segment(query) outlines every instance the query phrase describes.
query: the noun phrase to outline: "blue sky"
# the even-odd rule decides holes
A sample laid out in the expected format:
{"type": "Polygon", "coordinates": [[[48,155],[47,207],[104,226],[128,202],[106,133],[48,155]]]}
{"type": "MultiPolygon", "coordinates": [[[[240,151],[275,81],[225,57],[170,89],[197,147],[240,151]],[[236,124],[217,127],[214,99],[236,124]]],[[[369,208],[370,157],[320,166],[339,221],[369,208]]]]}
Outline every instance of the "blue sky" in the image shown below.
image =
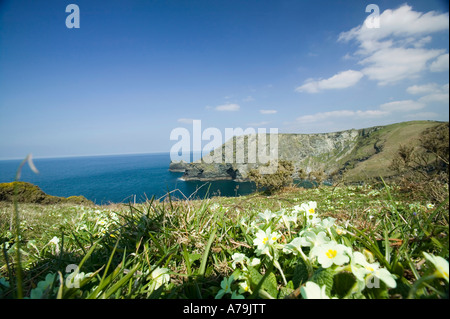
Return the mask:
{"type": "Polygon", "coordinates": [[[170,140],[170,132],[177,127],[192,129],[192,119],[202,120],[202,128],[215,127],[223,132],[225,128],[278,128],[280,133],[321,133],[414,120],[449,121],[449,18],[447,1],[373,1],[380,9],[380,28],[367,28],[365,10],[370,1],[283,1],[190,0],[186,1],[86,1],[82,0],[10,1],[0,1],[0,159],[23,158],[29,153],[39,157],[168,152],[175,142],[170,140]],[[80,29],[66,28],[66,5],[76,3],[80,10],[80,29]]]}

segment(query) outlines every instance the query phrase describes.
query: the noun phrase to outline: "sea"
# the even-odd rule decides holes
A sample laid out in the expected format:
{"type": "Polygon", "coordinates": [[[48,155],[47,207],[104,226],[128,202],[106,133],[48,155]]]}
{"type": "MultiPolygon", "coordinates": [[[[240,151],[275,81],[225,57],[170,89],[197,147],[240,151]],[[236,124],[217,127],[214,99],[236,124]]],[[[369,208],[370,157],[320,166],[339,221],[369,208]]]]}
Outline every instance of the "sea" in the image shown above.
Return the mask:
{"type": "MultiPolygon", "coordinates": [[[[169,172],[170,153],[155,153],[147,154],[70,157],[56,158],[37,158],[32,160],[39,171],[38,175],[30,170],[27,164],[23,166],[19,180],[37,185],[46,193],[50,195],[65,197],[81,195],[99,205],[104,205],[112,203],[141,203],[153,198],[161,200],[170,195],[172,199],[184,200],[188,198],[193,199],[200,199],[215,196],[238,196],[247,195],[257,190],[253,182],[237,182],[230,180],[204,182],[206,181],[184,181],[182,178],[183,172],[169,172]]],[[[17,170],[22,160],[0,160],[0,183],[14,181],[17,170]]]]}

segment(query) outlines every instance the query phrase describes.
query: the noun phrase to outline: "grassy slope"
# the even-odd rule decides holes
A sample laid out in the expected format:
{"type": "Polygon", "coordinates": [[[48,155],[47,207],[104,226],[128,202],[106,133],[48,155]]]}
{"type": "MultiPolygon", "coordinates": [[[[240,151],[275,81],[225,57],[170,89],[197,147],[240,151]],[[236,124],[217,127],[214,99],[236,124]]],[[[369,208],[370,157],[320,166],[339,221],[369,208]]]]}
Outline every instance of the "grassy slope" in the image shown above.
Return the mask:
{"type": "Polygon", "coordinates": [[[384,126],[380,130],[373,133],[367,138],[362,140],[360,145],[348,156],[342,161],[345,161],[371,156],[366,160],[356,163],[353,168],[349,169],[346,174],[346,180],[365,180],[369,178],[383,177],[392,175],[394,172],[388,168],[394,156],[401,145],[417,145],[420,134],[426,129],[441,124],[437,122],[421,121],[408,122],[400,123],[384,126]],[[375,143],[383,149],[377,154],[374,147],[375,143]]]}

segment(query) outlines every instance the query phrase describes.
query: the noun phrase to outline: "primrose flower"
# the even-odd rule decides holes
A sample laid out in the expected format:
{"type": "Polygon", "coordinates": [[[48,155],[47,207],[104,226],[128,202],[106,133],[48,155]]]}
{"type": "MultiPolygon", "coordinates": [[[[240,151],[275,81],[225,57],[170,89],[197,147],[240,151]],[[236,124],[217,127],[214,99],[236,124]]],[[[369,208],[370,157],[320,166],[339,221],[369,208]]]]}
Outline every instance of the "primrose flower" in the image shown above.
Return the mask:
{"type": "Polygon", "coordinates": [[[259,213],[258,216],[258,217],[267,222],[269,222],[272,218],[276,216],[276,215],[269,210],[265,210],[263,213],[259,213]]]}
{"type": "Polygon", "coordinates": [[[283,209],[278,212],[279,218],[280,216],[287,228],[288,227],[291,222],[295,224],[293,225],[297,225],[297,212],[287,213],[285,209],[283,209]]]}
{"type": "Polygon", "coordinates": [[[232,275],[227,279],[226,277],[222,280],[221,285],[221,289],[220,289],[215,297],[215,299],[221,299],[224,295],[228,293],[232,293],[231,290],[231,284],[232,284],[234,280],[234,276],[232,275]]]}
{"type": "Polygon", "coordinates": [[[158,289],[161,286],[169,282],[170,280],[170,275],[168,274],[169,270],[170,269],[165,268],[161,268],[159,267],[152,271],[152,272],[150,276],[154,280],[156,284],[154,289],[158,289]]]}
{"type": "Polygon", "coordinates": [[[346,230],[339,226],[338,226],[335,228],[336,232],[339,236],[344,235],[346,234],[346,230]]]}
{"type": "Polygon", "coordinates": [[[310,244],[306,242],[304,238],[300,237],[296,237],[289,243],[283,246],[283,252],[289,254],[289,253],[293,253],[295,255],[299,254],[297,253],[302,253],[302,251],[301,247],[304,246],[310,246],[304,244],[310,244]]]}
{"type": "Polygon", "coordinates": [[[373,263],[375,262],[375,258],[372,252],[366,249],[363,249],[363,252],[362,252],[364,256],[365,256],[369,263],[373,263]]]}
{"type": "MultiPolygon", "coordinates": [[[[55,246],[55,250],[54,253],[59,254],[60,250],[59,249],[59,243],[60,241],[58,237],[54,236],[49,242],[47,245],[50,245],[51,244],[55,246]]],[[[52,250],[53,252],[53,247],[52,250]]]]}
{"type": "Polygon", "coordinates": [[[300,210],[305,212],[310,215],[315,214],[315,210],[317,207],[317,203],[314,201],[310,201],[307,203],[302,203],[300,207],[300,210]]]}
{"type": "Polygon", "coordinates": [[[335,219],[331,217],[329,217],[321,221],[320,226],[324,228],[325,229],[329,229],[334,225],[335,219]]]}
{"type": "Polygon", "coordinates": [[[328,268],[334,264],[339,265],[339,266],[349,262],[349,257],[347,256],[351,254],[351,249],[345,245],[339,244],[333,241],[321,245],[313,248],[310,253],[312,257],[316,256],[318,261],[323,268],[328,268]]]}
{"type": "Polygon", "coordinates": [[[239,283],[239,291],[237,291],[241,294],[248,292],[251,292],[250,287],[251,286],[249,286],[247,281],[244,281],[239,283]]]}
{"type": "Polygon", "coordinates": [[[100,220],[99,219],[98,224],[102,226],[107,224],[108,223],[104,220],[100,220]]]}
{"type": "Polygon", "coordinates": [[[300,210],[304,212],[308,223],[310,223],[317,219],[317,215],[315,211],[317,207],[317,203],[314,201],[309,201],[308,203],[304,203],[300,206],[300,210]]]}
{"type": "Polygon", "coordinates": [[[396,283],[395,278],[387,269],[381,268],[378,262],[372,263],[367,262],[366,258],[363,253],[358,252],[354,252],[352,257],[351,266],[352,271],[356,278],[360,281],[365,282],[374,277],[379,279],[383,281],[388,287],[392,288],[396,288],[396,283]],[[359,265],[363,267],[355,266],[359,265]]]}
{"type": "Polygon", "coordinates": [[[237,268],[236,267],[236,264],[241,264],[244,269],[245,267],[244,263],[247,261],[248,261],[248,257],[241,253],[234,253],[232,256],[233,261],[232,264],[233,269],[237,268]]]}
{"type": "Polygon", "coordinates": [[[308,230],[306,231],[301,231],[300,236],[304,239],[304,243],[303,246],[308,246],[313,248],[327,243],[330,242],[330,237],[329,239],[324,231],[320,231],[320,232],[316,234],[315,232],[308,230]]]}
{"type": "Polygon", "coordinates": [[[254,267],[260,264],[260,262],[261,262],[259,258],[254,257],[254,259],[253,257],[250,261],[250,266],[254,267]]]}
{"type": "Polygon", "coordinates": [[[300,288],[300,290],[301,294],[304,299],[330,299],[325,292],[326,286],[324,285],[321,287],[315,283],[314,282],[308,281],[305,285],[300,288]]]}
{"type": "Polygon", "coordinates": [[[443,258],[439,256],[435,256],[424,252],[423,253],[426,259],[432,263],[436,269],[435,273],[438,277],[443,278],[448,282],[449,282],[449,262],[443,258]]]}
{"type": "Polygon", "coordinates": [[[294,206],[292,211],[296,213],[298,213],[302,211],[301,207],[298,205],[296,205],[294,206]]]}
{"type": "Polygon", "coordinates": [[[282,216],[283,220],[287,223],[291,222],[295,225],[297,225],[297,222],[298,218],[296,213],[292,213],[292,215],[284,215],[282,216]]]}
{"type": "Polygon", "coordinates": [[[49,242],[49,244],[52,243],[56,245],[58,245],[60,240],[59,239],[58,237],[54,236],[49,242]]]}
{"type": "Polygon", "coordinates": [[[254,245],[257,246],[256,252],[259,254],[266,254],[270,257],[270,249],[280,236],[281,235],[277,232],[271,232],[271,228],[270,227],[264,232],[265,231],[259,229],[254,240],[254,245]]]}

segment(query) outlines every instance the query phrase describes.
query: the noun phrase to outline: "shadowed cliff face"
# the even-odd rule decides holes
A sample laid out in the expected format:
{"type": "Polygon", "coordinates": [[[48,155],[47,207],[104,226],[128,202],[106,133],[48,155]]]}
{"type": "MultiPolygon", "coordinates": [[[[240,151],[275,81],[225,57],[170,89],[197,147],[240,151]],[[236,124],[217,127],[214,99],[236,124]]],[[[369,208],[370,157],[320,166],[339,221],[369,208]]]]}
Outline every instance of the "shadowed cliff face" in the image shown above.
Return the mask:
{"type": "MultiPolygon", "coordinates": [[[[347,171],[347,174],[355,180],[362,180],[368,177],[390,176],[394,173],[387,168],[393,156],[400,145],[405,143],[414,144],[420,135],[426,128],[438,125],[441,122],[421,121],[414,121],[362,129],[358,130],[354,129],[334,133],[312,134],[277,134],[278,139],[277,158],[294,162],[295,171],[302,169],[307,173],[314,171],[322,171],[328,176],[333,173],[347,171]]],[[[196,162],[190,163],[171,163],[171,169],[175,168],[179,171],[184,171],[183,180],[216,180],[227,179],[241,181],[247,180],[247,174],[251,169],[263,167],[262,163],[254,160],[249,160],[248,154],[258,147],[258,135],[249,135],[232,138],[223,145],[220,150],[213,151],[196,162]]]]}

